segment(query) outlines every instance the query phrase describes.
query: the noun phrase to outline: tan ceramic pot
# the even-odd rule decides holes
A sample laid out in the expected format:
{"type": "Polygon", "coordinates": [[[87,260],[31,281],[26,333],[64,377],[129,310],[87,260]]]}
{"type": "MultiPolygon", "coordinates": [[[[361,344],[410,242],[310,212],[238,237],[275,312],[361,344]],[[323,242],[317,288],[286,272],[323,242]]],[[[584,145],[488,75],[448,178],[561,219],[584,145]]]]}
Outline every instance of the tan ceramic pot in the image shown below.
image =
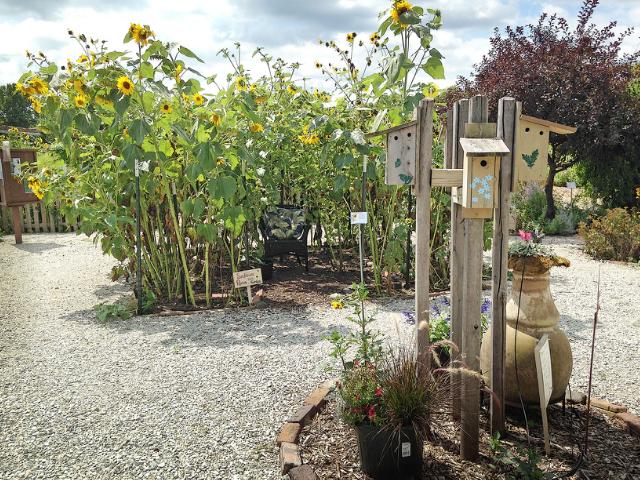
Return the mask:
{"type": "MultiPolygon", "coordinates": [[[[539,404],[539,398],[534,350],[541,336],[548,333],[551,358],[553,383],[552,401],[561,399],[566,391],[572,369],[572,355],[570,345],[565,334],[559,327],[559,313],[551,296],[549,269],[554,266],[569,266],[569,261],[560,257],[551,258],[541,257],[511,257],[508,265],[513,271],[513,283],[506,307],[506,353],[505,376],[505,398],[507,402],[520,403],[519,390],[524,404],[539,404]]],[[[481,352],[481,369],[488,383],[491,360],[491,327],[483,337],[481,352]]]]}

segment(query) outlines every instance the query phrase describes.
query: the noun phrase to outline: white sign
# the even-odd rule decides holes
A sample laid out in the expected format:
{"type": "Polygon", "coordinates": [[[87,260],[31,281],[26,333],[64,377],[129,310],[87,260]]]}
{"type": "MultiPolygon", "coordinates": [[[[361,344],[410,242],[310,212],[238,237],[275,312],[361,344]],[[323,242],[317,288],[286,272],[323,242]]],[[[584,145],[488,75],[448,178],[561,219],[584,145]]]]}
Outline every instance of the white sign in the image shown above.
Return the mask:
{"type": "Polygon", "coordinates": [[[148,172],[149,170],[149,161],[139,162],[137,159],[135,162],[135,176],[137,177],[139,176],[139,172],[142,171],[148,172]]]}
{"type": "Polygon", "coordinates": [[[351,223],[352,225],[363,224],[367,224],[368,222],[368,212],[351,212],[350,219],[351,219],[351,223]]]}
{"type": "Polygon", "coordinates": [[[401,446],[402,450],[401,454],[403,458],[410,457],[411,455],[411,443],[409,442],[402,442],[401,446]]]}
{"type": "Polygon", "coordinates": [[[251,285],[260,284],[262,283],[262,277],[261,268],[256,268],[258,269],[254,269],[237,272],[233,274],[234,284],[236,288],[250,287],[251,285]]]}
{"type": "Polygon", "coordinates": [[[535,348],[535,360],[537,373],[539,394],[545,444],[545,450],[548,455],[550,451],[550,443],[548,427],[547,413],[547,409],[552,393],[553,388],[552,367],[551,361],[548,335],[544,334],[538,343],[535,348]]]}
{"type": "Polygon", "coordinates": [[[574,182],[567,182],[566,184],[566,188],[572,189],[576,189],[576,183],[574,182]]]}
{"type": "Polygon", "coordinates": [[[12,175],[16,176],[20,176],[21,174],[21,159],[19,158],[12,158],[12,175]]]}

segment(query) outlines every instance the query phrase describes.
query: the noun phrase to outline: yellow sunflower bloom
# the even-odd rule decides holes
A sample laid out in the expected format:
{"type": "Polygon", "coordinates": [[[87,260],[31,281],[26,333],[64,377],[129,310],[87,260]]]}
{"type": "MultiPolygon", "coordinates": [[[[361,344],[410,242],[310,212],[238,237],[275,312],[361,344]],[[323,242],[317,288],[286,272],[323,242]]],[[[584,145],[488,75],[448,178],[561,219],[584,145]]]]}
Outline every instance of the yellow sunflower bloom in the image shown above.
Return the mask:
{"type": "Polygon", "coordinates": [[[350,32],[352,33],[347,33],[346,38],[347,42],[349,43],[353,43],[355,38],[356,38],[357,34],[356,32],[350,32]]]}
{"type": "Polygon", "coordinates": [[[175,78],[176,82],[179,82],[180,80],[181,75],[184,69],[183,65],[180,63],[178,63],[176,67],[175,74],[175,78]]]}
{"type": "Polygon", "coordinates": [[[224,158],[222,157],[218,157],[216,161],[216,164],[219,166],[224,166],[226,162],[224,158]]]}
{"type": "Polygon", "coordinates": [[[267,96],[259,96],[255,98],[255,103],[258,104],[263,104],[266,102],[267,98],[267,96]]]}
{"type": "Polygon", "coordinates": [[[129,33],[136,43],[142,46],[148,45],[150,38],[155,36],[155,33],[148,28],[144,26],[137,24],[132,23],[129,29],[129,33]]]}
{"type": "Polygon", "coordinates": [[[118,78],[117,83],[117,87],[123,94],[127,95],[131,95],[134,89],[134,86],[132,81],[126,76],[122,76],[118,78]]]}
{"type": "Polygon", "coordinates": [[[201,94],[197,93],[192,96],[192,100],[195,105],[201,105],[204,103],[205,99],[201,94]]]}
{"type": "Polygon", "coordinates": [[[36,77],[31,78],[29,81],[29,85],[32,87],[33,91],[37,94],[45,94],[49,91],[48,85],[45,81],[40,78],[36,76],[36,77]]]}
{"type": "Polygon", "coordinates": [[[380,40],[380,34],[377,32],[375,32],[370,35],[370,42],[374,44],[380,40]]]}
{"type": "Polygon", "coordinates": [[[74,89],[80,94],[84,94],[84,84],[82,79],[75,79],[73,82],[74,89]]]}
{"type": "Polygon", "coordinates": [[[88,57],[84,54],[77,58],[77,63],[84,63],[89,61],[88,57]]]}
{"type": "Polygon", "coordinates": [[[236,90],[241,91],[246,91],[248,86],[245,77],[241,76],[240,76],[236,78],[235,85],[236,90]]]}
{"type": "Polygon", "coordinates": [[[290,94],[294,95],[297,91],[297,89],[294,85],[290,84],[287,86],[287,90],[290,94]]]}
{"type": "Polygon", "coordinates": [[[264,127],[262,124],[258,123],[254,123],[250,125],[250,131],[254,133],[264,132],[264,127]]]}
{"type": "Polygon", "coordinates": [[[213,114],[212,112],[210,119],[212,123],[216,126],[220,126],[222,121],[222,118],[220,114],[214,112],[213,114]]]}
{"type": "Polygon", "coordinates": [[[342,309],[344,306],[344,302],[343,304],[342,300],[334,300],[332,301],[331,302],[331,307],[334,309],[342,309]]]}
{"type": "Polygon", "coordinates": [[[404,24],[401,20],[401,15],[408,12],[412,10],[413,6],[412,4],[405,0],[398,0],[400,1],[395,1],[391,11],[391,15],[393,22],[399,24],[401,27],[406,28],[407,24],[404,24]]]}
{"type": "Polygon", "coordinates": [[[172,112],[172,107],[169,103],[163,102],[160,106],[160,111],[165,114],[168,114],[172,112]]]}
{"type": "Polygon", "coordinates": [[[36,113],[40,114],[42,109],[42,103],[37,99],[32,97],[28,100],[30,100],[33,108],[36,113]]]}
{"type": "Polygon", "coordinates": [[[87,98],[85,95],[79,94],[81,95],[77,95],[74,99],[74,103],[77,108],[82,108],[86,107],[87,103],[87,98]]]}

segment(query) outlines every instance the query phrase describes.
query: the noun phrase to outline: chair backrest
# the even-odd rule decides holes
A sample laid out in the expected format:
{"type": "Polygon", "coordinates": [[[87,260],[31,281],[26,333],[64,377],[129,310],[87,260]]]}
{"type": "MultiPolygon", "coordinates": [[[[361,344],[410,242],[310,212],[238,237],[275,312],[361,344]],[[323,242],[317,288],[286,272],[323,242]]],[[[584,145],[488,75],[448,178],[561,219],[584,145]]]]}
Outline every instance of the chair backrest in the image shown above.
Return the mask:
{"type": "Polygon", "coordinates": [[[290,240],[294,239],[299,240],[303,235],[306,225],[305,211],[303,207],[292,205],[278,205],[269,207],[263,213],[263,223],[268,239],[277,240],[290,240]]]}

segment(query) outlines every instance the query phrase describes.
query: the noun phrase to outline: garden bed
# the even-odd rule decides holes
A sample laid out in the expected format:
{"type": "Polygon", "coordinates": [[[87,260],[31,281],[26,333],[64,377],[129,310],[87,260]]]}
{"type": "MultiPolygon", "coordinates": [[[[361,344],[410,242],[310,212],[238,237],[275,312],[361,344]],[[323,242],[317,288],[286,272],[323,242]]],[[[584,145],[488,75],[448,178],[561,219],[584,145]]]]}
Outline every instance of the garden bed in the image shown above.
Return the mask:
{"type": "MultiPolygon", "coordinates": [[[[528,451],[539,455],[538,467],[543,471],[557,473],[569,472],[577,463],[579,456],[578,445],[583,443],[586,408],[582,405],[568,406],[564,413],[560,405],[554,405],[549,408],[549,417],[552,447],[551,455],[547,458],[543,455],[541,419],[538,413],[530,414],[529,422],[531,437],[531,448],[527,450],[526,432],[521,412],[512,409],[508,417],[507,434],[499,444],[508,452],[522,456],[528,451]]],[[[311,466],[319,477],[325,479],[342,479],[365,480],[370,478],[360,472],[357,443],[354,431],[338,418],[336,399],[332,396],[325,409],[311,424],[303,429],[299,442],[304,463],[311,466]]],[[[459,426],[444,415],[434,419],[433,439],[425,444],[423,478],[452,479],[502,479],[518,473],[512,468],[500,461],[501,456],[490,449],[491,438],[488,432],[487,416],[483,414],[481,418],[480,459],[477,463],[459,460],[459,426]]],[[[627,432],[621,422],[597,409],[592,409],[588,459],[582,462],[578,472],[564,478],[612,479],[631,479],[640,477],[640,450],[638,446],[638,438],[627,432]]]]}

